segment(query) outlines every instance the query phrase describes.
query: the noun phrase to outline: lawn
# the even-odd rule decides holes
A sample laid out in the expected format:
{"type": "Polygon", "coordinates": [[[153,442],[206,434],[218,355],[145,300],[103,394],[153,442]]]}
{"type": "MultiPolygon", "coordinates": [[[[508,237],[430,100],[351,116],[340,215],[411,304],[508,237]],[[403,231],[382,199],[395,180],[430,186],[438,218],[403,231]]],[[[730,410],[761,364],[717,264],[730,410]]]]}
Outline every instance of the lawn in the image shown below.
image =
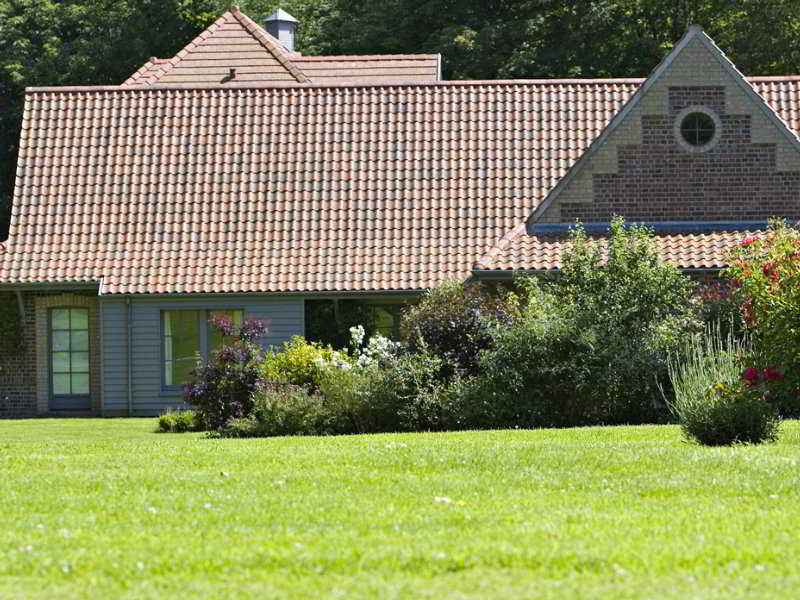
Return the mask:
{"type": "Polygon", "coordinates": [[[796,527],[800,519],[800,422],[785,423],[781,443],[762,447],[704,448],[682,442],[675,426],[245,440],[214,440],[198,434],[154,434],[154,419],[54,420],[0,421],[0,598],[500,598],[797,598],[799,581],[800,541],[796,527]]]}

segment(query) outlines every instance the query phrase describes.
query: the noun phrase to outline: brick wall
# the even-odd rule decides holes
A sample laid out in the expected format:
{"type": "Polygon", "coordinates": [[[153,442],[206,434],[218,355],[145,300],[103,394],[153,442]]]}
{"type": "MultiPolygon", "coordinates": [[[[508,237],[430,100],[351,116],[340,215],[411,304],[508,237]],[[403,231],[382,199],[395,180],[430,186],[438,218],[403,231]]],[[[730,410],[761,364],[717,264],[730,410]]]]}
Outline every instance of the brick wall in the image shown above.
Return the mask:
{"type": "Polygon", "coordinates": [[[643,115],[641,123],[641,143],[617,146],[617,173],[593,174],[593,202],[561,202],[561,215],[564,220],[609,221],[615,213],[629,220],[661,221],[666,220],[764,220],[777,215],[795,219],[800,217],[800,172],[780,172],[777,168],[777,144],[752,143],[752,115],[731,115],[726,113],[723,91],[716,87],[681,87],[669,89],[667,115],[643,115]],[[676,119],[680,120],[681,112],[694,105],[700,105],[714,111],[719,118],[720,134],[715,144],[705,152],[693,152],[680,143],[680,133],[676,131],[676,119]]]}
{"type": "Polygon", "coordinates": [[[539,222],[607,221],[613,212],[634,220],[764,220],[771,216],[800,217],[800,152],[764,109],[764,105],[746,92],[747,85],[724,68],[718,58],[697,40],[693,40],[638,99],[606,139],[594,148],[539,217],[539,222]],[[675,131],[682,112],[699,104],[715,115],[721,135],[709,149],[699,150],[681,142],[675,131]]]}
{"type": "MultiPolygon", "coordinates": [[[[0,417],[23,416],[33,416],[36,412],[36,352],[34,322],[33,297],[28,294],[23,294],[25,317],[23,325],[23,346],[21,350],[0,350],[0,417]]],[[[0,296],[4,302],[17,302],[15,294],[3,293],[0,296]]]]}
{"type": "Polygon", "coordinates": [[[98,414],[101,410],[101,361],[99,311],[96,295],[90,292],[38,293],[25,292],[23,296],[25,309],[25,320],[23,329],[24,347],[22,351],[0,353],[0,417],[20,417],[48,413],[50,393],[49,385],[49,356],[48,309],[56,307],[89,307],[90,345],[90,367],[91,413],[98,414]]]}

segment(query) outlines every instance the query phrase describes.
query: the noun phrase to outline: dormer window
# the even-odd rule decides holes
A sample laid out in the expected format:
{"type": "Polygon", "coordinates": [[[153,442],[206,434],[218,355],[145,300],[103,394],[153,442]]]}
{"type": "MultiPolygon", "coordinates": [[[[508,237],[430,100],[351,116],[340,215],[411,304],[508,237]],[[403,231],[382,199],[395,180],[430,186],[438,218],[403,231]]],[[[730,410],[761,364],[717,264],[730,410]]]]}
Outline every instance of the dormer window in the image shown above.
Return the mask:
{"type": "Polygon", "coordinates": [[[703,152],[712,148],[719,139],[721,124],[719,117],[711,110],[702,106],[690,106],[679,113],[675,122],[675,136],[678,143],[686,150],[693,152],[703,152]]]}

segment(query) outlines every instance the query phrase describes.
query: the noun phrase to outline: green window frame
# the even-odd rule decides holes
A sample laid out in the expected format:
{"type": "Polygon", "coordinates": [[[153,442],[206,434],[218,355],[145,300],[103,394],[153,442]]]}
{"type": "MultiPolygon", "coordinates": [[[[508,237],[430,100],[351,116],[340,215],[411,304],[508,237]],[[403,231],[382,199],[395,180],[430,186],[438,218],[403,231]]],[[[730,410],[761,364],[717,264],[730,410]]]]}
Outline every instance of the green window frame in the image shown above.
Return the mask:
{"type": "Polygon", "coordinates": [[[240,327],[244,319],[244,309],[165,309],[161,311],[161,369],[162,389],[166,391],[179,391],[191,378],[191,372],[196,367],[198,360],[207,360],[213,351],[231,340],[212,328],[209,322],[214,315],[222,314],[231,318],[235,327],[240,327]]]}
{"type": "Polygon", "coordinates": [[[52,399],[69,399],[90,398],[90,352],[89,329],[89,308],[60,307],[50,309],[48,322],[49,334],[50,386],[52,399]]]}

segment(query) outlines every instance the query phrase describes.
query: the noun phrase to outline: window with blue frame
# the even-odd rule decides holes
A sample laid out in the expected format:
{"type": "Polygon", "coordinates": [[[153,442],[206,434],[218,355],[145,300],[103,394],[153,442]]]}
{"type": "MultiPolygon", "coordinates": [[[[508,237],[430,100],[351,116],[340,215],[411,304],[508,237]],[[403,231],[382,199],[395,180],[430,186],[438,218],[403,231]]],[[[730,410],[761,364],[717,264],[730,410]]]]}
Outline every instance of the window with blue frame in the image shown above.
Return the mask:
{"type": "Polygon", "coordinates": [[[214,315],[224,315],[231,319],[235,327],[239,327],[243,324],[244,311],[240,309],[228,309],[224,310],[162,310],[162,334],[163,386],[167,388],[178,388],[189,381],[199,359],[208,359],[212,351],[231,341],[219,331],[211,327],[209,321],[214,315]]]}
{"type": "Polygon", "coordinates": [[[50,310],[50,356],[52,397],[57,398],[67,398],[88,397],[90,393],[89,326],[89,310],[85,308],[55,308],[50,310]]]}

